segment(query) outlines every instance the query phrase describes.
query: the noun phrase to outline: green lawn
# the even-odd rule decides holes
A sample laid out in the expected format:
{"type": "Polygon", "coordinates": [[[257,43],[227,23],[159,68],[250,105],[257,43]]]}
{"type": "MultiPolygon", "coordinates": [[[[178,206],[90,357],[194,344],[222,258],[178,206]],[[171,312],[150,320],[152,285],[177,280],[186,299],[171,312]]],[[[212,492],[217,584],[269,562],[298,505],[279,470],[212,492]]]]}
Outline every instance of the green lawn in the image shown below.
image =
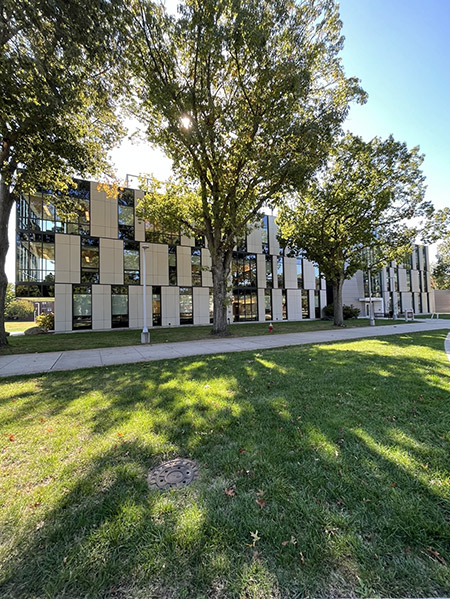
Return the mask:
{"type": "Polygon", "coordinates": [[[8,332],[22,332],[31,327],[35,326],[34,322],[26,321],[28,322],[11,321],[9,321],[5,323],[5,330],[8,332]]]}
{"type": "MultiPolygon", "coordinates": [[[[58,334],[51,334],[38,336],[16,337],[9,337],[8,346],[0,348],[0,354],[28,353],[124,346],[140,344],[140,330],[122,330],[118,331],[94,332],[89,331],[76,333],[58,334]]],[[[168,342],[185,341],[211,338],[211,325],[206,326],[192,326],[169,328],[159,328],[151,329],[151,342],[155,344],[168,342]]],[[[309,320],[300,322],[274,322],[274,334],[300,332],[329,329],[333,329],[333,323],[329,321],[309,320]]],[[[229,327],[231,337],[236,337],[258,335],[268,335],[268,323],[247,323],[243,324],[234,324],[229,327]]],[[[355,327],[368,326],[368,319],[356,319],[347,321],[347,327],[355,327]]],[[[382,326],[399,322],[392,320],[376,320],[377,325],[382,326]]]]}
{"type": "MultiPolygon", "coordinates": [[[[439,319],[450,319],[450,314],[446,313],[441,314],[440,312],[439,317],[439,319]]],[[[431,318],[431,314],[423,316],[418,316],[417,318],[421,319],[423,318],[427,319],[431,318]]]]}
{"type": "Polygon", "coordinates": [[[450,394],[448,360],[443,350],[446,331],[433,331],[367,340],[185,359],[0,380],[1,463],[0,514],[0,596],[4,599],[58,598],[265,599],[304,597],[427,597],[448,595],[450,578],[450,482],[449,478],[450,394]],[[195,458],[200,466],[200,478],[189,487],[165,493],[147,490],[146,477],[150,468],[176,456],[195,458]]]}

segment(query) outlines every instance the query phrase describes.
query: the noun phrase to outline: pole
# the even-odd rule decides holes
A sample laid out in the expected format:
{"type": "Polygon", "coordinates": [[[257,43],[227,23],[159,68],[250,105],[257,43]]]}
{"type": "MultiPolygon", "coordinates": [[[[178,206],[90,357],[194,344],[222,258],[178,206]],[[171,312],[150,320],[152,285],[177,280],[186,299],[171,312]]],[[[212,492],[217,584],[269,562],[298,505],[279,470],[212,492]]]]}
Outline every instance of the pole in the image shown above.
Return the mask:
{"type": "Polygon", "coordinates": [[[150,334],[147,327],[147,320],[146,297],[146,250],[150,247],[147,245],[142,245],[143,255],[143,329],[141,335],[141,343],[146,344],[150,343],[150,334]]]}

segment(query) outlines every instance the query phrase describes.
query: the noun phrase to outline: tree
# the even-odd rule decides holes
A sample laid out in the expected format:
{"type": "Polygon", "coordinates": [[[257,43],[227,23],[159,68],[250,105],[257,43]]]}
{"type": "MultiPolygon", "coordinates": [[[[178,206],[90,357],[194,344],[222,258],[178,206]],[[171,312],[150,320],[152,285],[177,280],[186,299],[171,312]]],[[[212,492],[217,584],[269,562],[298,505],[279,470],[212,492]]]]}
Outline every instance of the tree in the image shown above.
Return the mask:
{"type": "Polygon", "coordinates": [[[315,176],[306,192],[296,194],[290,206],[283,208],[277,220],[281,237],[287,245],[319,264],[323,275],[333,286],[334,322],[335,326],[343,326],[342,299],[342,289],[344,281],[351,278],[357,270],[367,268],[368,261],[372,269],[403,256],[409,251],[419,231],[420,225],[407,224],[412,217],[429,216],[432,212],[432,206],[424,200],[425,188],[423,175],[420,169],[423,159],[417,147],[409,151],[404,143],[396,142],[391,136],[386,140],[375,138],[366,143],[359,137],[348,133],[339,139],[331,153],[328,162],[315,176]]]}
{"type": "Polygon", "coordinates": [[[432,281],[434,289],[450,289],[450,236],[438,245],[436,259],[437,257],[437,262],[432,269],[432,281]]]}
{"type": "Polygon", "coordinates": [[[169,229],[180,228],[187,234],[205,237],[211,254],[214,295],[214,334],[226,334],[227,283],[236,239],[243,237],[259,218],[262,206],[280,202],[284,194],[295,186],[300,188],[323,160],[331,142],[347,113],[349,100],[365,100],[357,80],[345,78],[338,55],[342,45],[337,7],[333,1],[251,0],[185,0],[177,16],[169,15],[161,4],[156,6],[145,0],[135,0],[133,12],[133,45],[131,61],[137,84],[136,95],[138,99],[136,114],[145,124],[149,141],[160,147],[173,161],[174,179],[165,183],[151,180],[146,199],[140,206],[140,215],[169,229]]]}
{"type": "MultiPolygon", "coordinates": [[[[41,188],[64,192],[75,174],[95,173],[106,168],[106,158],[108,150],[118,137],[120,129],[116,114],[117,82],[120,46],[116,27],[120,14],[120,2],[116,0],[96,0],[87,3],[77,0],[63,3],[52,0],[3,0],[0,10],[0,173],[0,345],[7,343],[4,327],[4,313],[6,286],[5,261],[8,248],[8,222],[12,207],[21,193],[32,193],[41,188]]],[[[58,199],[64,208],[64,194],[58,199]]]]}

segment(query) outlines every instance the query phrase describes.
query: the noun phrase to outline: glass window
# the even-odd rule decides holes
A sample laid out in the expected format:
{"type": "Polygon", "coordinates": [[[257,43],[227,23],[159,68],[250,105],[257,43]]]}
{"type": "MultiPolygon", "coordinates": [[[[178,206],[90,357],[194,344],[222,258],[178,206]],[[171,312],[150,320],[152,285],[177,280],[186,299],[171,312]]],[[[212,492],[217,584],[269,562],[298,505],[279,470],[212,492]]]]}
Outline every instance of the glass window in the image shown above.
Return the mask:
{"type": "Polygon", "coordinates": [[[170,245],[168,247],[168,255],[169,277],[169,285],[177,286],[177,263],[176,246],[170,245]]]}
{"type": "Polygon", "coordinates": [[[266,289],[265,292],[264,298],[265,302],[265,320],[271,320],[273,319],[272,312],[272,293],[270,289],[266,289]]]}
{"type": "MultiPolygon", "coordinates": [[[[371,293],[372,297],[381,297],[381,273],[373,273],[371,277],[371,293]]],[[[364,271],[364,289],[365,297],[369,297],[369,280],[368,273],[364,271]]]]}
{"type": "Polygon", "coordinates": [[[126,240],[133,240],[135,235],[134,224],[134,192],[129,189],[119,190],[118,201],[118,238],[126,240]]]}
{"type": "Polygon", "coordinates": [[[233,287],[257,287],[256,259],[256,254],[251,254],[239,253],[235,252],[233,255],[232,269],[233,287]]]}
{"type": "Polygon", "coordinates": [[[120,328],[129,326],[128,303],[128,286],[111,286],[111,300],[112,328],[120,328]]]}
{"type": "Polygon", "coordinates": [[[153,326],[161,326],[162,321],[161,320],[161,286],[152,286],[152,314],[153,326]]]}
{"type": "Polygon", "coordinates": [[[309,319],[310,317],[309,302],[309,291],[304,289],[301,293],[302,311],[302,318],[305,319],[309,319]]]}
{"type": "Polygon", "coordinates": [[[296,260],[296,265],[297,285],[298,289],[302,289],[303,287],[302,263],[303,262],[301,258],[297,257],[296,260]]]}
{"type": "Polygon", "coordinates": [[[179,291],[180,297],[180,324],[193,324],[193,299],[192,288],[188,287],[180,287],[179,291]]]}
{"type": "Polygon", "coordinates": [[[99,238],[81,237],[81,283],[99,283],[99,238]]]}
{"type": "Polygon", "coordinates": [[[129,241],[124,241],[124,284],[140,284],[140,255],[139,242],[129,241]]]}
{"type": "Polygon", "coordinates": [[[73,286],[73,329],[92,329],[92,305],[91,286],[73,286]]]}
{"type": "Polygon", "coordinates": [[[258,319],[257,300],[257,292],[252,290],[240,289],[234,291],[233,296],[233,319],[235,322],[244,321],[253,321],[258,319]]]}
{"type": "Polygon", "coordinates": [[[314,292],[314,302],[315,312],[315,316],[316,320],[321,318],[320,299],[320,292],[316,290],[314,292]]]}
{"type": "Polygon", "coordinates": [[[201,259],[201,248],[191,248],[191,262],[192,284],[194,286],[201,286],[202,282],[201,259]]]}
{"type": "Polygon", "coordinates": [[[273,288],[273,259],[271,255],[267,255],[265,256],[266,276],[266,287],[270,289],[271,288],[273,288]]]}
{"type": "Polygon", "coordinates": [[[213,288],[209,288],[209,308],[210,324],[213,324],[214,320],[214,292],[213,288]]]}
{"type": "Polygon", "coordinates": [[[406,289],[407,291],[411,291],[411,269],[410,271],[409,269],[405,271],[406,277],[406,289]]]}
{"type": "Polygon", "coordinates": [[[53,284],[55,279],[55,242],[54,235],[49,233],[27,232],[19,231],[17,235],[16,252],[16,280],[19,282],[32,282],[49,283],[53,284]]]}
{"type": "Polygon", "coordinates": [[[171,245],[180,245],[180,232],[166,232],[162,230],[159,226],[153,223],[146,221],[145,224],[145,241],[153,243],[157,243],[171,245]]]}
{"type": "Polygon", "coordinates": [[[314,266],[315,286],[316,291],[321,289],[321,277],[320,270],[319,266],[315,265],[314,266]]]}
{"type": "Polygon", "coordinates": [[[284,288],[282,291],[282,320],[287,320],[288,316],[287,305],[287,292],[284,288]]]}
{"type": "Polygon", "coordinates": [[[277,259],[277,270],[278,288],[283,288],[284,286],[284,260],[282,256],[278,256],[277,259]]]}
{"type": "Polygon", "coordinates": [[[265,255],[269,253],[268,238],[268,217],[264,216],[261,223],[261,229],[262,247],[262,251],[265,255]]]}

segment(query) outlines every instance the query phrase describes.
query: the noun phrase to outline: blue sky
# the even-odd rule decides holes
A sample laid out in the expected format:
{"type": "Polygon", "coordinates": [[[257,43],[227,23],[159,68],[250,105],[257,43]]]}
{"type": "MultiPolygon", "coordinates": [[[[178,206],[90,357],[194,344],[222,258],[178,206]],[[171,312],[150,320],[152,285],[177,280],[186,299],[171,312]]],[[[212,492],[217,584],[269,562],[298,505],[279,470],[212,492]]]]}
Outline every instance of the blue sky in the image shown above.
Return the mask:
{"type": "MultiPolygon", "coordinates": [[[[370,97],[364,106],[352,106],[345,127],[367,140],[377,135],[384,138],[392,133],[395,139],[407,143],[408,147],[419,146],[425,155],[423,169],[427,179],[427,199],[440,209],[450,204],[450,0],[339,0],[345,40],[342,59],[347,76],[357,76],[370,97]]],[[[170,175],[170,161],[144,144],[134,145],[126,140],[112,155],[119,179],[125,179],[126,173],[135,174],[152,172],[162,179],[170,175]]],[[[10,281],[14,280],[14,220],[10,228],[10,250],[7,261],[7,274],[10,281]]]]}
{"type": "Polygon", "coordinates": [[[368,140],[376,135],[386,138],[391,132],[395,139],[407,143],[408,147],[419,146],[425,155],[423,169],[427,179],[427,199],[437,207],[450,207],[450,0],[340,0],[340,10],[345,40],[342,58],[346,74],[359,77],[363,87],[369,94],[367,105],[352,107],[346,124],[349,129],[368,140]]]}

